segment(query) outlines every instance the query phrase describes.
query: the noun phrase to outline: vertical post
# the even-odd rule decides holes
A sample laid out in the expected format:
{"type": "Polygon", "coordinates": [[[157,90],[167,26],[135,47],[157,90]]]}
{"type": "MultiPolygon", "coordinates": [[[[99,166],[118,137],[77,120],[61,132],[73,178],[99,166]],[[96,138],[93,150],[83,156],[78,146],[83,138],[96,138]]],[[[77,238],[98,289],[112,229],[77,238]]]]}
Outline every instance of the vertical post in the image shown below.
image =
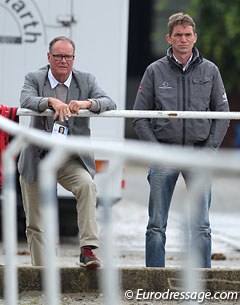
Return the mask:
{"type": "Polygon", "coordinates": [[[17,247],[17,232],[16,219],[17,221],[16,210],[17,205],[16,198],[16,188],[15,181],[16,165],[15,156],[18,154],[21,147],[22,141],[20,138],[17,138],[12,141],[4,152],[2,156],[3,160],[3,194],[2,209],[3,213],[2,217],[3,235],[3,242],[5,254],[4,286],[4,297],[6,301],[6,305],[17,305],[18,301],[18,278],[16,257],[17,247]]]}
{"type": "Polygon", "coordinates": [[[60,305],[60,279],[59,270],[57,266],[56,259],[56,247],[58,239],[59,232],[58,231],[58,207],[56,193],[56,170],[59,162],[60,162],[66,157],[66,153],[58,145],[57,148],[52,149],[49,153],[41,163],[39,168],[40,180],[40,186],[41,198],[43,205],[46,245],[45,269],[44,270],[44,289],[46,292],[46,298],[47,304],[52,305],[60,305]]]}
{"type": "Polygon", "coordinates": [[[113,224],[112,217],[112,200],[109,198],[104,198],[103,203],[103,218],[102,216],[103,229],[102,233],[103,239],[103,267],[101,271],[101,283],[104,299],[104,305],[119,305],[118,284],[118,274],[117,270],[114,266],[114,254],[116,254],[116,246],[114,242],[113,230],[112,225],[113,224]]]}
{"type": "Polygon", "coordinates": [[[102,202],[103,210],[102,224],[103,232],[102,230],[103,242],[102,248],[103,260],[103,267],[101,271],[101,284],[103,292],[105,305],[117,305],[120,303],[119,300],[120,299],[118,286],[119,276],[117,269],[114,265],[114,256],[117,255],[117,248],[114,242],[113,218],[113,213],[112,208],[113,204],[113,200],[111,197],[110,183],[109,183],[111,179],[114,179],[114,175],[119,171],[122,163],[122,160],[120,156],[112,158],[111,172],[109,172],[107,177],[101,181],[101,186],[103,187],[105,195],[102,202]]]}
{"type": "MultiPolygon", "coordinates": [[[[188,248],[187,255],[185,262],[184,270],[183,274],[184,278],[184,291],[189,292],[200,292],[204,289],[202,277],[201,269],[195,267],[199,265],[201,257],[197,250],[198,246],[198,242],[194,240],[191,240],[192,247],[191,254],[189,248],[188,248]]],[[[186,229],[186,225],[188,222],[188,208],[192,207],[191,208],[191,220],[194,224],[194,222],[197,218],[201,212],[198,203],[201,196],[204,185],[210,177],[210,174],[207,170],[207,173],[200,170],[194,174],[194,176],[190,186],[185,204],[184,215],[185,233],[186,237],[189,233],[188,229],[186,229]]],[[[193,305],[198,303],[197,301],[191,300],[187,304],[193,305]]],[[[189,240],[186,246],[189,247],[189,240]]]]}

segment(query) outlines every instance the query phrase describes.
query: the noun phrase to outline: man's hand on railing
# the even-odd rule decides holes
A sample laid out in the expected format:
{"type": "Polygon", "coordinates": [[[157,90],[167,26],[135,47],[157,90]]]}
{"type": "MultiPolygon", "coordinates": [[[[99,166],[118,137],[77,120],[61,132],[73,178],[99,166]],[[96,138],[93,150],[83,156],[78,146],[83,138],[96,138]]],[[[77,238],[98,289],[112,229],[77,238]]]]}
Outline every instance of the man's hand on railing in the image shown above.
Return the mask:
{"type": "Polygon", "coordinates": [[[87,100],[80,100],[82,101],[75,100],[71,100],[69,104],[69,108],[71,112],[71,113],[78,114],[78,111],[81,109],[89,109],[91,107],[92,103],[93,102],[89,99],[87,100]]]}
{"type": "Polygon", "coordinates": [[[71,112],[69,108],[69,105],[56,98],[51,98],[53,97],[49,98],[48,99],[48,105],[53,108],[54,112],[54,120],[58,120],[57,119],[60,121],[68,120],[69,117],[71,117],[71,112]]]}

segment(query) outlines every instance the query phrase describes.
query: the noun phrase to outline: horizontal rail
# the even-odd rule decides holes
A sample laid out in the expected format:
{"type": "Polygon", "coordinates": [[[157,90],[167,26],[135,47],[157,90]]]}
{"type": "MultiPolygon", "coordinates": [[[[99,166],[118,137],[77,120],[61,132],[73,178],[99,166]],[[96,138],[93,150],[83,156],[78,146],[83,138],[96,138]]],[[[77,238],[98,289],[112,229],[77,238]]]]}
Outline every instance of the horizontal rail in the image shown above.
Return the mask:
{"type": "MultiPolygon", "coordinates": [[[[180,119],[178,118],[187,119],[223,119],[240,120],[240,112],[226,112],[204,111],[154,111],[132,110],[115,110],[107,111],[97,114],[92,112],[88,110],[80,110],[78,114],[73,114],[73,116],[84,117],[98,117],[121,118],[161,118],[180,119]]],[[[49,109],[41,113],[33,111],[28,109],[22,108],[18,108],[17,113],[18,116],[53,116],[53,110],[49,109]]]]}

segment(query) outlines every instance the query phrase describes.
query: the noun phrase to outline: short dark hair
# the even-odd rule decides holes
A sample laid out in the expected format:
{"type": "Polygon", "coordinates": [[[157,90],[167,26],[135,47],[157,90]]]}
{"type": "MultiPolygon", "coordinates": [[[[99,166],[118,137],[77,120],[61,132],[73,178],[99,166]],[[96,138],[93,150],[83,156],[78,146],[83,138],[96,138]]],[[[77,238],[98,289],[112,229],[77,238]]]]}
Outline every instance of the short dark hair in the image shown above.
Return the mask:
{"type": "Polygon", "coordinates": [[[68,42],[72,45],[74,53],[75,51],[75,43],[69,38],[65,36],[60,36],[56,37],[50,41],[49,46],[49,52],[51,52],[53,46],[56,42],[61,41],[66,41],[68,42]]]}
{"type": "Polygon", "coordinates": [[[187,14],[185,14],[181,12],[174,14],[169,17],[168,26],[169,34],[171,35],[175,26],[180,24],[181,25],[189,25],[193,27],[193,31],[195,34],[196,28],[196,27],[195,23],[191,17],[187,14]]]}

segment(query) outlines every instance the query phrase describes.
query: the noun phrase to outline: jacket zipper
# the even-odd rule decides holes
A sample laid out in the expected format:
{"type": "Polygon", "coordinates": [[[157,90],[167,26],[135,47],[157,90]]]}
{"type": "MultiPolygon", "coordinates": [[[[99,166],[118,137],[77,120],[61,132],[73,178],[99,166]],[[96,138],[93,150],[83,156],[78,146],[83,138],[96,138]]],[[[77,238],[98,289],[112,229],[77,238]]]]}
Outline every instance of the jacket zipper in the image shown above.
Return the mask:
{"type": "MultiPolygon", "coordinates": [[[[186,105],[185,105],[186,103],[185,98],[186,100],[185,85],[185,76],[186,75],[182,74],[182,81],[183,97],[183,111],[187,110],[186,109],[186,105]]],[[[186,125],[186,121],[187,120],[183,119],[183,130],[182,145],[185,146],[185,139],[186,125]]]]}

